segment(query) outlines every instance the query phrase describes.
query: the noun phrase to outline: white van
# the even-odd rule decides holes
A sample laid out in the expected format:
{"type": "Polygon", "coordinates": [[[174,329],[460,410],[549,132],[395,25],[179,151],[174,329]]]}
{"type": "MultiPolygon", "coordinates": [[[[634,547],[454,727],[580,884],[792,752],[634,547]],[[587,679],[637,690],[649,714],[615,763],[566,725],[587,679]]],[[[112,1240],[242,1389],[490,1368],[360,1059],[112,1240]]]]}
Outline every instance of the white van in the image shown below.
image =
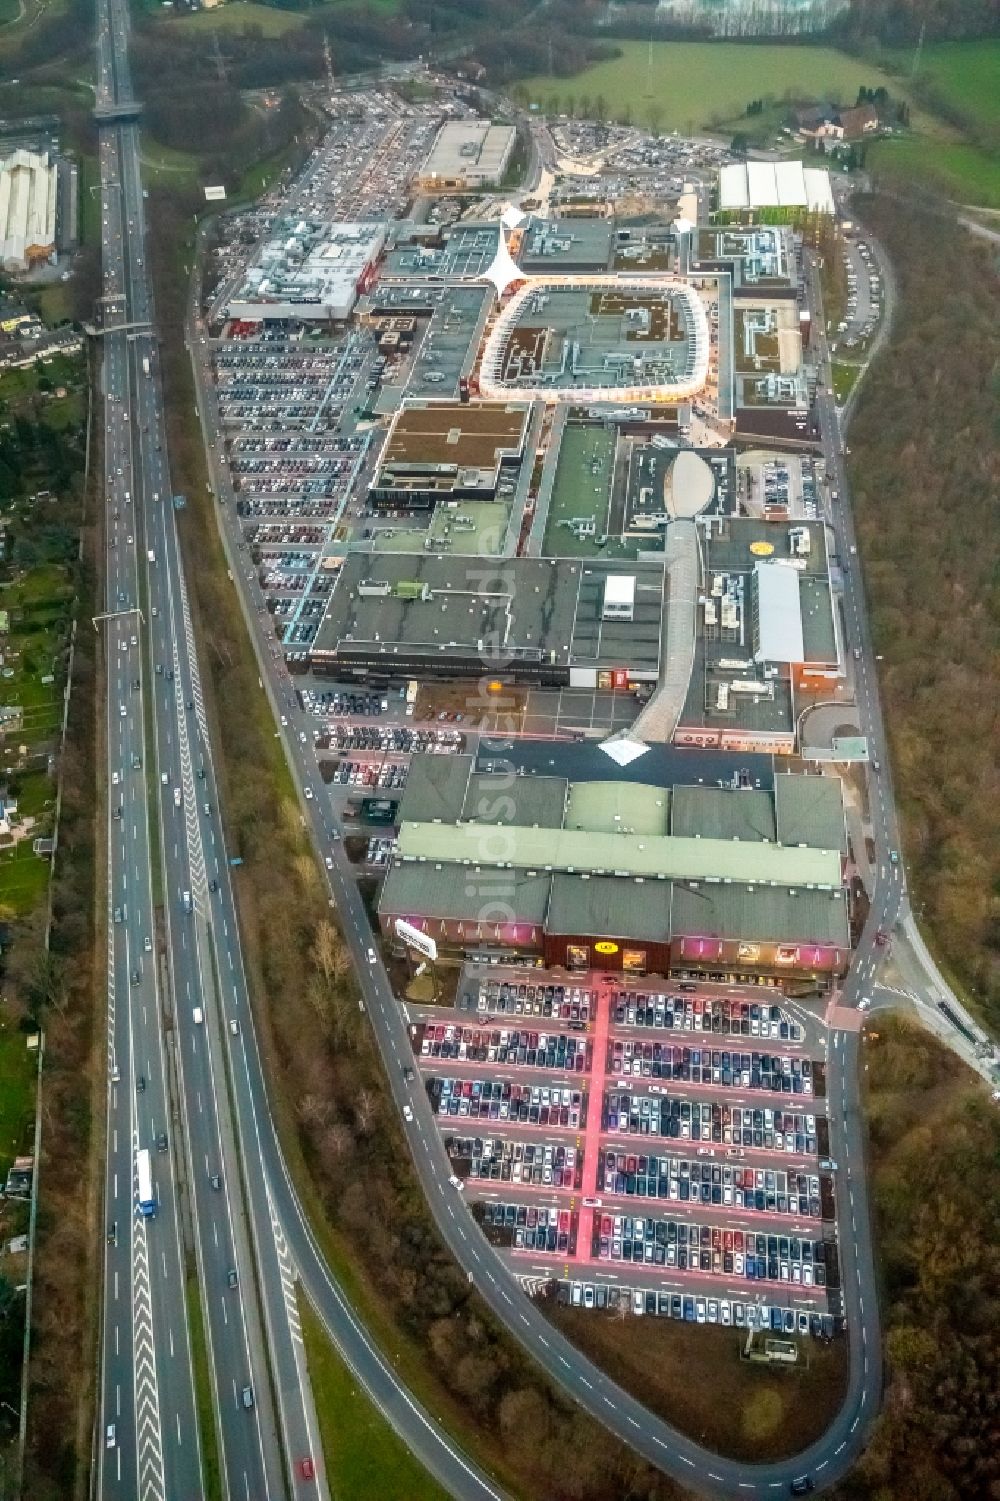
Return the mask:
{"type": "Polygon", "coordinates": [[[194,1007],[192,1012],[193,1022],[197,1025],[202,1025],[204,1021],[203,1010],[199,1007],[194,1007]]]}

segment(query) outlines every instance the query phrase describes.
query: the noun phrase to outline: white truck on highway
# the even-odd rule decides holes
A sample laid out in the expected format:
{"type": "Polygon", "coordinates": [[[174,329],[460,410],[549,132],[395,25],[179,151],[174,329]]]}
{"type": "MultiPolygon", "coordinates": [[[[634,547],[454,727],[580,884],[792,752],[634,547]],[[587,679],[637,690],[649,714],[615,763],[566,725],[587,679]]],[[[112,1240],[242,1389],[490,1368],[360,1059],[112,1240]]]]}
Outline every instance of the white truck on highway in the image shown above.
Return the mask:
{"type": "Polygon", "coordinates": [[[143,356],[142,363],[143,372],[146,377],[149,377],[151,373],[149,356],[143,356]]]}

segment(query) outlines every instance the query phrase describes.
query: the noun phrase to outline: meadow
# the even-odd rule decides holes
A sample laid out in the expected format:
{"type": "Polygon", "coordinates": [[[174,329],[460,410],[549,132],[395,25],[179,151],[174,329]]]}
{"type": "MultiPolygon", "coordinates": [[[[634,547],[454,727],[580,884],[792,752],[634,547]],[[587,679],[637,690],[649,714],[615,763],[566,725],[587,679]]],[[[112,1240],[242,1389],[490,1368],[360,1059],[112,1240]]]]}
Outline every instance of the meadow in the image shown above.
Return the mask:
{"type": "MultiPolygon", "coordinates": [[[[959,111],[977,125],[988,127],[1000,127],[1000,39],[973,42],[940,43],[924,47],[916,84],[927,83],[944,103],[959,111]]],[[[911,60],[899,58],[900,66],[908,71],[911,60]]]]}
{"type": "Polygon", "coordinates": [[[595,65],[570,78],[543,75],[522,81],[530,100],[546,107],[554,96],[565,111],[567,98],[604,97],[610,115],[617,115],[628,101],[637,124],[644,124],[652,100],[659,111],[658,128],[690,134],[712,127],[734,126],[744,114],[749,100],[821,99],[853,105],[860,87],[892,86],[892,81],[874,66],[827,47],[750,45],[734,43],[653,43],[651,70],[647,44],[620,41],[621,57],[595,65]]]}

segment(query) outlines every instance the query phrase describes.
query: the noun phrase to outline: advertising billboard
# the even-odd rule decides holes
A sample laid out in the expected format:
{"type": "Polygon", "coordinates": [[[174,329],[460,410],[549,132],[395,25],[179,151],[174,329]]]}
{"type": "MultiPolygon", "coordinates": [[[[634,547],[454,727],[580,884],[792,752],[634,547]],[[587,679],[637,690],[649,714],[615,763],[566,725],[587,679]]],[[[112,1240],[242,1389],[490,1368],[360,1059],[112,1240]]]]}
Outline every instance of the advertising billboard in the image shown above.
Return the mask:
{"type": "Polygon", "coordinates": [[[438,952],[436,942],[432,937],[400,918],[396,918],[394,925],[396,935],[409,947],[414,949],[432,961],[437,960],[438,952]]]}

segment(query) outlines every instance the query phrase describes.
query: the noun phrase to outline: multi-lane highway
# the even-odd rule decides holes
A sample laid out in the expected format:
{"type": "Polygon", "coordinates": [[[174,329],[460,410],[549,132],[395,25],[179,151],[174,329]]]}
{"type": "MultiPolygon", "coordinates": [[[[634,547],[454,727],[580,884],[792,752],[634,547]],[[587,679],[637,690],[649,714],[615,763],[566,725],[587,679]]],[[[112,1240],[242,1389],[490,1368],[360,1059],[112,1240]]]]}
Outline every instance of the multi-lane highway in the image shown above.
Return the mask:
{"type": "Polygon", "coordinates": [[[195,649],[180,558],[168,467],[151,293],[145,262],[138,126],[129,120],[128,15],[122,0],[101,0],[98,24],[98,116],[101,126],[107,511],[107,643],[109,883],[109,1011],[108,1216],[102,1370],[100,1491],[108,1497],[195,1497],[204,1493],[203,1454],[188,1328],[188,1302],[197,1296],[201,1306],[222,1483],[226,1496],[254,1498],[326,1494],[290,1277],[253,1150],[246,1158],[232,1118],[229,1071],[241,1039],[241,1012],[222,1008],[224,965],[233,963],[226,915],[213,911],[225,862],[195,649]],[[134,1162],[139,1149],[151,1151],[157,1212],[148,1219],[139,1212],[134,1162]]]}
{"type": "MultiPolygon", "coordinates": [[[[496,1314],[559,1386],[630,1446],[686,1484],[711,1495],[759,1494],[787,1487],[792,1479],[807,1472],[817,1485],[832,1483],[849,1469],[861,1451],[882,1392],[879,1327],[865,1178],[858,1087],[858,1032],[851,1015],[871,973],[877,928],[894,922],[901,898],[900,867],[889,858],[896,841],[895,816],[887,774],[873,775],[872,806],[879,862],[870,919],[839,1002],[845,1026],[832,1025],[830,1039],[831,1150],[841,1165],[837,1184],[844,1309],[849,1331],[849,1380],[844,1405],[824,1437],[792,1461],[756,1467],[718,1458],[649,1413],[576,1350],[524,1296],[512,1273],[472,1226],[449,1181],[452,1172],[424,1092],[403,1077],[410,1054],[405,1016],[392,994],[382,962],[371,951],[371,930],[318,771],[310,737],[298,737],[309,722],[299,715],[254,570],[247,565],[224,458],[205,341],[193,299],[187,329],[222,536],[274,712],[288,720],[287,749],[316,846],[327,862],[329,884],[398,1109],[408,1104],[414,1118],[406,1126],[416,1170],[441,1233],[455,1257],[496,1314]]],[[[859,712],[873,752],[884,767],[884,737],[861,586],[855,565],[845,568],[844,604],[851,644],[863,648],[858,673],[859,712]]],[[[303,1282],[351,1364],[360,1358],[342,1321],[343,1303],[303,1222],[293,1231],[293,1251],[303,1282]]],[[[846,558],[854,546],[836,410],[826,393],[828,377],[819,402],[824,446],[843,521],[837,527],[846,558]]],[[[406,1412],[399,1430],[415,1449],[420,1436],[406,1412]]],[[[456,1495],[481,1494],[470,1476],[456,1495]]],[[[292,1197],[285,1211],[292,1226],[298,1211],[292,1197]]],[[[441,1476],[440,1456],[430,1461],[424,1460],[441,1476]]]]}

